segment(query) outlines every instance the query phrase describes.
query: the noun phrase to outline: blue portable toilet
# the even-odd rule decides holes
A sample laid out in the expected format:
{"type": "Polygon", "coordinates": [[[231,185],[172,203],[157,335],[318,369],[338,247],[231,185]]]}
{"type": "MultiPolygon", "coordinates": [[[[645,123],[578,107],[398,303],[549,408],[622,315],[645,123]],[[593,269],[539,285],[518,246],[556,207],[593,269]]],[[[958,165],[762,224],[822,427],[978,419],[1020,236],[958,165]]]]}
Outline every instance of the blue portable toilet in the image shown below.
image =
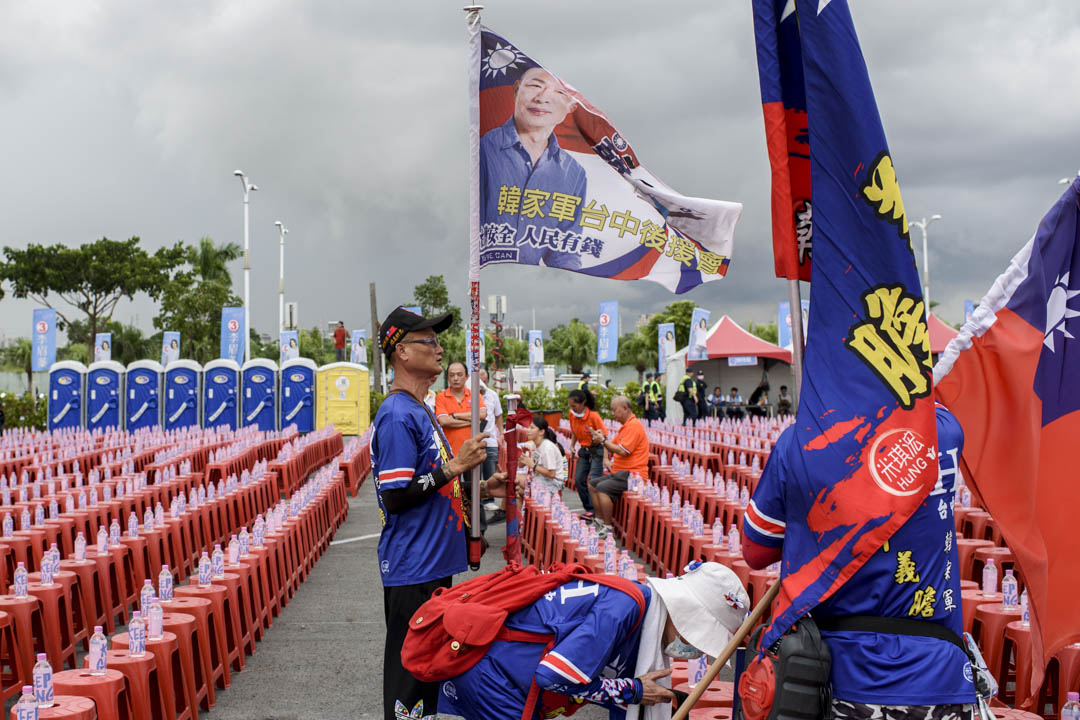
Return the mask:
{"type": "Polygon", "coordinates": [[[232,359],[217,359],[204,365],[203,378],[203,428],[224,426],[236,430],[239,411],[240,366],[232,359]]]}
{"type": "Polygon", "coordinates": [[[86,407],[85,419],[87,430],[103,429],[121,429],[124,417],[123,409],[126,368],[119,362],[110,360],[93,362],[87,370],[86,407]]]}
{"type": "Polygon", "coordinates": [[[127,368],[125,413],[126,429],[130,432],[146,427],[153,427],[161,424],[162,405],[161,399],[163,387],[164,367],[155,360],[140,360],[129,364],[127,368]]]}
{"type": "Polygon", "coordinates": [[[163,419],[163,429],[168,430],[199,425],[200,415],[200,383],[202,376],[202,366],[191,360],[184,359],[171,361],[165,371],[165,393],[163,419]]]}
{"type": "Polygon", "coordinates": [[[83,399],[85,379],[87,368],[82,363],[75,361],[60,361],[53,364],[49,370],[48,427],[50,431],[81,426],[83,415],[83,399]]]}
{"type": "Polygon", "coordinates": [[[274,431],[277,426],[277,364],[270,359],[258,358],[247,361],[242,367],[242,387],[241,426],[255,425],[262,431],[274,431]]]}
{"type": "Polygon", "coordinates": [[[280,370],[280,429],[294,423],[300,433],[308,433],[315,429],[315,394],[317,365],[309,358],[296,358],[282,363],[280,370]]]}

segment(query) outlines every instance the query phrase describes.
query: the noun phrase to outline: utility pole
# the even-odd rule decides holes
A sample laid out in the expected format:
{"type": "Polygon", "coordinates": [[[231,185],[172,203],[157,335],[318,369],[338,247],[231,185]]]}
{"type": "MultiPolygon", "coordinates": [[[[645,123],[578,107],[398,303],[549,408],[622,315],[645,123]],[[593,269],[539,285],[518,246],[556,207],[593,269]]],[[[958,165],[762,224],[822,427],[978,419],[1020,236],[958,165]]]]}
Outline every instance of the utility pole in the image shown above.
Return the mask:
{"type": "Polygon", "coordinates": [[[372,349],[372,369],[374,381],[374,388],[384,392],[382,366],[384,358],[381,347],[379,332],[379,323],[376,302],[376,282],[371,282],[369,287],[370,291],[370,308],[372,328],[371,338],[368,344],[372,349]]]}

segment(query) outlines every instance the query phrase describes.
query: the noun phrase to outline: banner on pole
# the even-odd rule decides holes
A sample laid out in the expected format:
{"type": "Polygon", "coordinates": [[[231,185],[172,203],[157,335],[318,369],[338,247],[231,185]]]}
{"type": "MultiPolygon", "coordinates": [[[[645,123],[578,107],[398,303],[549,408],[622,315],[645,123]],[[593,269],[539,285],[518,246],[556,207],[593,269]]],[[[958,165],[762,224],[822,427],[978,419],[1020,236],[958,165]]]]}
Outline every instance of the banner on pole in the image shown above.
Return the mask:
{"type": "Polygon", "coordinates": [[[674,323],[661,323],[657,325],[658,331],[658,359],[657,368],[659,373],[666,373],[666,366],[667,358],[676,353],[676,349],[675,328],[674,323]]]}
{"type": "Polygon", "coordinates": [[[739,367],[756,366],[758,363],[758,356],[728,356],[728,367],[739,367]]]}
{"type": "MultiPolygon", "coordinates": [[[[780,301],[778,308],[778,345],[788,350],[793,350],[792,318],[790,301],[780,301]]],[[[804,343],[807,335],[808,322],[809,316],[809,299],[802,299],[800,302],[802,310],[802,322],[804,343]]]]}
{"type": "Polygon", "coordinates": [[[467,373],[471,376],[474,370],[483,367],[486,359],[486,353],[485,334],[482,328],[479,328],[474,335],[473,326],[471,323],[466,328],[466,367],[467,373]]]}
{"type": "Polygon", "coordinates": [[[367,333],[366,329],[357,329],[351,331],[351,348],[350,361],[353,363],[367,365],[367,352],[366,343],[367,333]]]}
{"type": "Polygon", "coordinates": [[[289,331],[282,331],[280,334],[280,362],[295,359],[299,357],[299,350],[298,341],[299,343],[298,331],[293,330],[289,331]]]}
{"type": "Polygon", "coordinates": [[[56,338],[56,322],[57,314],[55,309],[49,308],[40,308],[33,311],[33,355],[32,366],[34,371],[44,371],[49,369],[56,360],[57,343],[56,338]]]}
{"type": "Polygon", "coordinates": [[[544,351],[542,335],[542,331],[537,330],[533,330],[528,332],[529,350],[529,365],[530,371],[529,376],[531,380],[543,379],[544,363],[544,351]]]}
{"type": "Polygon", "coordinates": [[[231,359],[240,364],[244,363],[245,345],[244,338],[247,331],[244,325],[244,307],[223,307],[221,318],[220,345],[219,357],[223,359],[231,359]]]}
{"type": "Polygon", "coordinates": [[[502,263],[543,265],[600,277],[628,280],[649,279],[678,294],[726,274],[732,252],[734,228],[742,210],[742,204],[680,195],[643,168],[633,148],[602,112],[572,87],[500,36],[483,28],[479,61],[472,71],[478,79],[479,133],[479,266],[502,263]]]}
{"type": "Polygon", "coordinates": [[[618,342],[618,301],[608,301],[600,304],[598,324],[597,353],[597,364],[617,362],[618,342]]]}
{"type": "Polygon", "coordinates": [[[707,344],[707,339],[709,327],[710,311],[700,308],[695,308],[691,317],[690,340],[687,355],[687,361],[698,361],[708,359],[707,344]]]}
{"type": "Polygon", "coordinates": [[[111,332],[95,334],[94,353],[94,362],[111,361],[111,351],[112,343],[111,332]]]}
{"type": "Polygon", "coordinates": [[[164,331],[162,337],[161,364],[167,367],[169,363],[178,359],[180,355],[180,333],[176,331],[164,331]]]}

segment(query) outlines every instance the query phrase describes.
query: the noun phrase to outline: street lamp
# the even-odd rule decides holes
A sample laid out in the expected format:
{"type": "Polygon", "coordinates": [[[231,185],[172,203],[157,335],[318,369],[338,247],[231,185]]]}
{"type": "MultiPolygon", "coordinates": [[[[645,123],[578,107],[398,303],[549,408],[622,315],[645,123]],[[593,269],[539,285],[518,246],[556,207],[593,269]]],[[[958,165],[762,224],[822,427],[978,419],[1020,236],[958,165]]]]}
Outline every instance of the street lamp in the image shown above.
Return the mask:
{"type": "Polygon", "coordinates": [[[928,321],[930,310],[929,277],[928,258],[927,227],[933,222],[942,218],[941,214],[934,214],[928,219],[924,217],[920,220],[916,221],[909,221],[909,225],[919,227],[923,235],[923,266],[924,298],[925,312],[928,321]]]}
{"type": "Polygon", "coordinates": [[[243,231],[244,275],[244,317],[245,331],[244,335],[245,347],[244,361],[251,358],[250,351],[250,272],[251,266],[249,244],[249,204],[250,192],[258,190],[257,186],[249,182],[248,177],[240,170],[235,170],[234,175],[240,178],[243,188],[243,218],[244,222],[243,231]]]}
{"type": "Polygon", "coordinates": [[[284,248],[285,236],[289,231],[281,221],[275,221],[274,225],[278,227],[279,231],[280,271],[279,269],[279,332],[284,330],[284,248]]]}

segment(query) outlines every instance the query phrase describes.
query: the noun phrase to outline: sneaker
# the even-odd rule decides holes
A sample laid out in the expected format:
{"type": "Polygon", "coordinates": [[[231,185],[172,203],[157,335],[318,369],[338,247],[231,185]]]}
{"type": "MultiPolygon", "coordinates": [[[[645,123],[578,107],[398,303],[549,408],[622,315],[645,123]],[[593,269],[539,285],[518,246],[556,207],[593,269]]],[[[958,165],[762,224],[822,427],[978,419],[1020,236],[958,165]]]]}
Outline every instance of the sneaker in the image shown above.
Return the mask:
{"type": "Polygon", "coordinates": [[[582,520],[588,523],[592,523],[595,519],[595,516],[593,512],[583,512],[580,516],[582,520]]]}

